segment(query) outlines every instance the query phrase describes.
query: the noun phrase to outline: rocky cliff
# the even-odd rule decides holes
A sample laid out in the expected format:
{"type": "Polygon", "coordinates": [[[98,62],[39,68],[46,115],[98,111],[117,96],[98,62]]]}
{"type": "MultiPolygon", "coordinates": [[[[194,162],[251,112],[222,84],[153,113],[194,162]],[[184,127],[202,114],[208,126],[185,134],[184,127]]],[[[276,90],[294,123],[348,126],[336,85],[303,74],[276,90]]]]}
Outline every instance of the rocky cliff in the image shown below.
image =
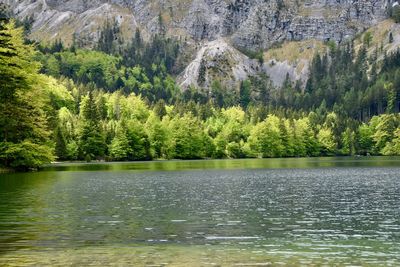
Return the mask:
{"type": "Polygon", "coordinates": [[[159,15],[163,18],[167,28],[171,34],[185,35],[196,41],[205,39],[213,40],[223,37],[229,37],[235,46],[251,49],[268,48],[273,42],[288,40],[300,40],[312,38],[323,40],[334,40],[339,42],[351,37],[358,32],[375,24],[386,17],[386,11],[391,0],[299,0],[295,1],[279,0],[190,0],[186,1],[170,0],[153,1],[145,0],[93,0],[89,1],[77,0],[1,0],[9,3],[20,17],[32,16],[35,18],[34,31],[40,31],[46,29],[49,35],[57,35],[59,29],[70,27],[75,31],[79,33],[90,24],[94,26],[101,24],[103,20],[114,17],[134,28],[138,25],[147,32],[153,33],[159,30],[159,15]],[[78,25],[74,21],[80,21],[84,24],[78,25]]]}
{"type": "Polygon", "coordinates": [[[387,8],[394,1],[388,0],[298,0],[294,1],[282,0],[160,0],[93,0],[89,1],[79,0],[0,0],[10,5],[19,18],[32,17],[34,22],[32,32],[32,38],[43,40],[52,40],[60,38],[68,43],[72,41],[73,35],[89,45],[99,39],[99,30],[106,20],[115,20],[119,23],[123,33],[127,38],[131,37],[137,27],[141,29],[145,37],[164,29],[169,36],[176,36],[198,50],[191,63],[181,77],[182,85],[192,84],[196,85],[207,84],[209,79],[208,75],[227,75],[234,80],[241,80],[259,70],[268,71],[268,66],[262,66],[248,58],[239,51],[251,50],[255,51],[268,49],[274,44],[289,41],[313,40],[342,42],[375,25],[387,17],[387,8]],[[206,71],[206,77],[199,77],[199,70],[209,70],[220,64],[225,64],[216,72],[206,71]]]}

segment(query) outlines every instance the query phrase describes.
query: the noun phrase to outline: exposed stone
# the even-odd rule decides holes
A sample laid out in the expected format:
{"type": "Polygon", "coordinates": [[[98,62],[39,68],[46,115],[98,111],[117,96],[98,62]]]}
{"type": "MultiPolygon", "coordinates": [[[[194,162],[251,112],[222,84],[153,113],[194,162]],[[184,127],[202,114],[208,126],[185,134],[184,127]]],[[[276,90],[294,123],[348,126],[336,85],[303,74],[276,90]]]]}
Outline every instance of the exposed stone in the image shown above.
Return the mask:
{"type": "MultiPolygon", "coordinates": [[[[158,16],[164,14],[170,17],[167,27],[179,29],[179,32],[184,32],[195,40],[214,40],[221,37],[229,37],[235,46],[251,49],[266,49],[274,42],[288,40],[300,40],[312,38],[323,40],[334,40],[339,42],[352,37],[358,32],[375,24],[386,17],[386,8],[391,4],[391,0],[318,0],[296,1],[270,0],[195,0],[187,1],[165,0],[158,1],[138,0],[25,0],[21,1],[1,0],[11,4],[16,12],[21,18],[33,15],[37,19],[33,30],[37,30],[48,27],[50,36],[54,34],[61,22],[53,17],[61,17],[64,25],[67,17],[73,17],[77,19],[91,11],[97,11],[99,7],[108,4],[107,11],[112,17],[121,11],[115,5],[128,10],[134,18],[131,27],[137,22],[141,28],[151,33],[157,30],[158,16]]],[[[105,23],[100,18],[91,22],[95,24],[105,23]]],[[[79,32],[80,27],[74,29],[79,32]]]]}
{"type": "Polygon", "coordinates": [[[159,19],[161,15],[168,34],[184,38],[190,45],[198,51],[190,64],[180,78],[183,86],[195,85],[207,87],[214,75],[234,83],[256,73],[258,69],[262,69],[270,75],[275,84],[280,84],[288,72],[291,78],[305,80],[309,62],[302,62],[301,72],[291,62],[277,61],[275,65],[268,62],[262,67],[235,49],[256,51],[262,49],[267,49],[277,42],[306,40],[311,39],[340,42],[353,38],[359,33],[385,19],[387,8],[397,1],[389,0],[301,0],[297,1],[281,0],[190,0],[186,1],[170,0],[13,0],[0,0],[9,4],[20,18],[33,17],[34,21],[31,38],[43,40],[63,39],[69,43],[74,35],[88,45],[94,44],[99,39],[99,32],[106,20],[117,19],[123,29],[124,39],[129,40],[136,28],[140,27],[145,37],[160,31],[159,19]]]}
{"type": "Polygon", "coordinates": [[[179,79],[180,85],[184,88],[191,86],[209,88],[213,80],[218,80],[223,82],[227,86],[235,88],[239,81],[242,81],[253,75],[257,74],[259,70],[259,65],[257,61],[250,59],[234,48],[223,39],[222,38],[203,44],[195,58],[187,67],[179,79]]]}

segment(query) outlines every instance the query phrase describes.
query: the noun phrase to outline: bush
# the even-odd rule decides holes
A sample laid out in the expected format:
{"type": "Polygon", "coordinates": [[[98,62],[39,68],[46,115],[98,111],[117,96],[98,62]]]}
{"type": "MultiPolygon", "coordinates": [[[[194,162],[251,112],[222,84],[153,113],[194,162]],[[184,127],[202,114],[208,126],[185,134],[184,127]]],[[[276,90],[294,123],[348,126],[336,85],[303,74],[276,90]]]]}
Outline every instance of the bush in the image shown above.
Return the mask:
{"type": "Polygon", "coordinates": [[[54,160],[53,153],[52,149],[48,146],[44,145],[35,144],[28,140],[16,144],[9,142],[4,142],[0,143],[0,161],[4,163],[5,167],[11,167],[15,169],[21,169],[25,170],[32,169],[36,169],[45,164],[49,163],[54,160]]]}

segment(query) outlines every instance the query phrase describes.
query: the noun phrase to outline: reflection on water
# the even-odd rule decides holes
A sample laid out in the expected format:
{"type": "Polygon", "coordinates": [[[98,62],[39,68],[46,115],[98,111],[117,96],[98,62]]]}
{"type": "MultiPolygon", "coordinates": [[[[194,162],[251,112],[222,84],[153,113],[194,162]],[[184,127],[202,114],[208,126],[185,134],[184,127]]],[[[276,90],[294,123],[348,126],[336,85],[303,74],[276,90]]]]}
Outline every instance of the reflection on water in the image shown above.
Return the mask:
{"type": "Polygon", "coordinates": [[[398,266],[400,262],[400,167],[400,162],[393,159],[365,161],[359,160],[300,159],[296,160],[268,160],[114,164],[57,166],[38,173],[2,175],[0,181],[0,265],[60,265],[71,264],[84,265],[115,264],[191,266],[204,266],[215,264],[226,266],[251,264],[296,265],[320,264],[343,265],[398,266]],[[289,165],[300,169],[284,169],[289,165]],[[348,167],[353,164],[364,168],[348,167]],[[205,167],[210,170],[198,170],[205,167]]]}
{"type": "Polygon", "coordinates": [[[51,165],[45,170],[52,171],[120,171],[127,170],[146,171],[150,170],[157,171],[187,170],[222,169],[248,169],[271,168],[308,168],[331,167],[400,167],[400,157],[341,157],[339,158],[299,158],[277,159],[261,159],[217,160],[182,161],[163,161],[141,162],[113,163],[96,163],[86,164],[66,163],[51,165]]]}

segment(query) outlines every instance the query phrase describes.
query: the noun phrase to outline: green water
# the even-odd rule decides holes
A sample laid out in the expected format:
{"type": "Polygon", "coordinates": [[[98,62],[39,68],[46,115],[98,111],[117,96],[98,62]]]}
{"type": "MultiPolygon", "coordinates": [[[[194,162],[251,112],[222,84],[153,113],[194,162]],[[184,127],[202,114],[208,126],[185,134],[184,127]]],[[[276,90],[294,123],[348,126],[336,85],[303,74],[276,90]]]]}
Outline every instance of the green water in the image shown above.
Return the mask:
{"type": "Polygon", "coordinates": [[[210,161],[184,161],[95,164],[66,164],[52,165],[37,173],[0,174],[0,266],[226,266],[400,266],[400,158],[322,158],[317,159],[222,160],[210,161]]]}

